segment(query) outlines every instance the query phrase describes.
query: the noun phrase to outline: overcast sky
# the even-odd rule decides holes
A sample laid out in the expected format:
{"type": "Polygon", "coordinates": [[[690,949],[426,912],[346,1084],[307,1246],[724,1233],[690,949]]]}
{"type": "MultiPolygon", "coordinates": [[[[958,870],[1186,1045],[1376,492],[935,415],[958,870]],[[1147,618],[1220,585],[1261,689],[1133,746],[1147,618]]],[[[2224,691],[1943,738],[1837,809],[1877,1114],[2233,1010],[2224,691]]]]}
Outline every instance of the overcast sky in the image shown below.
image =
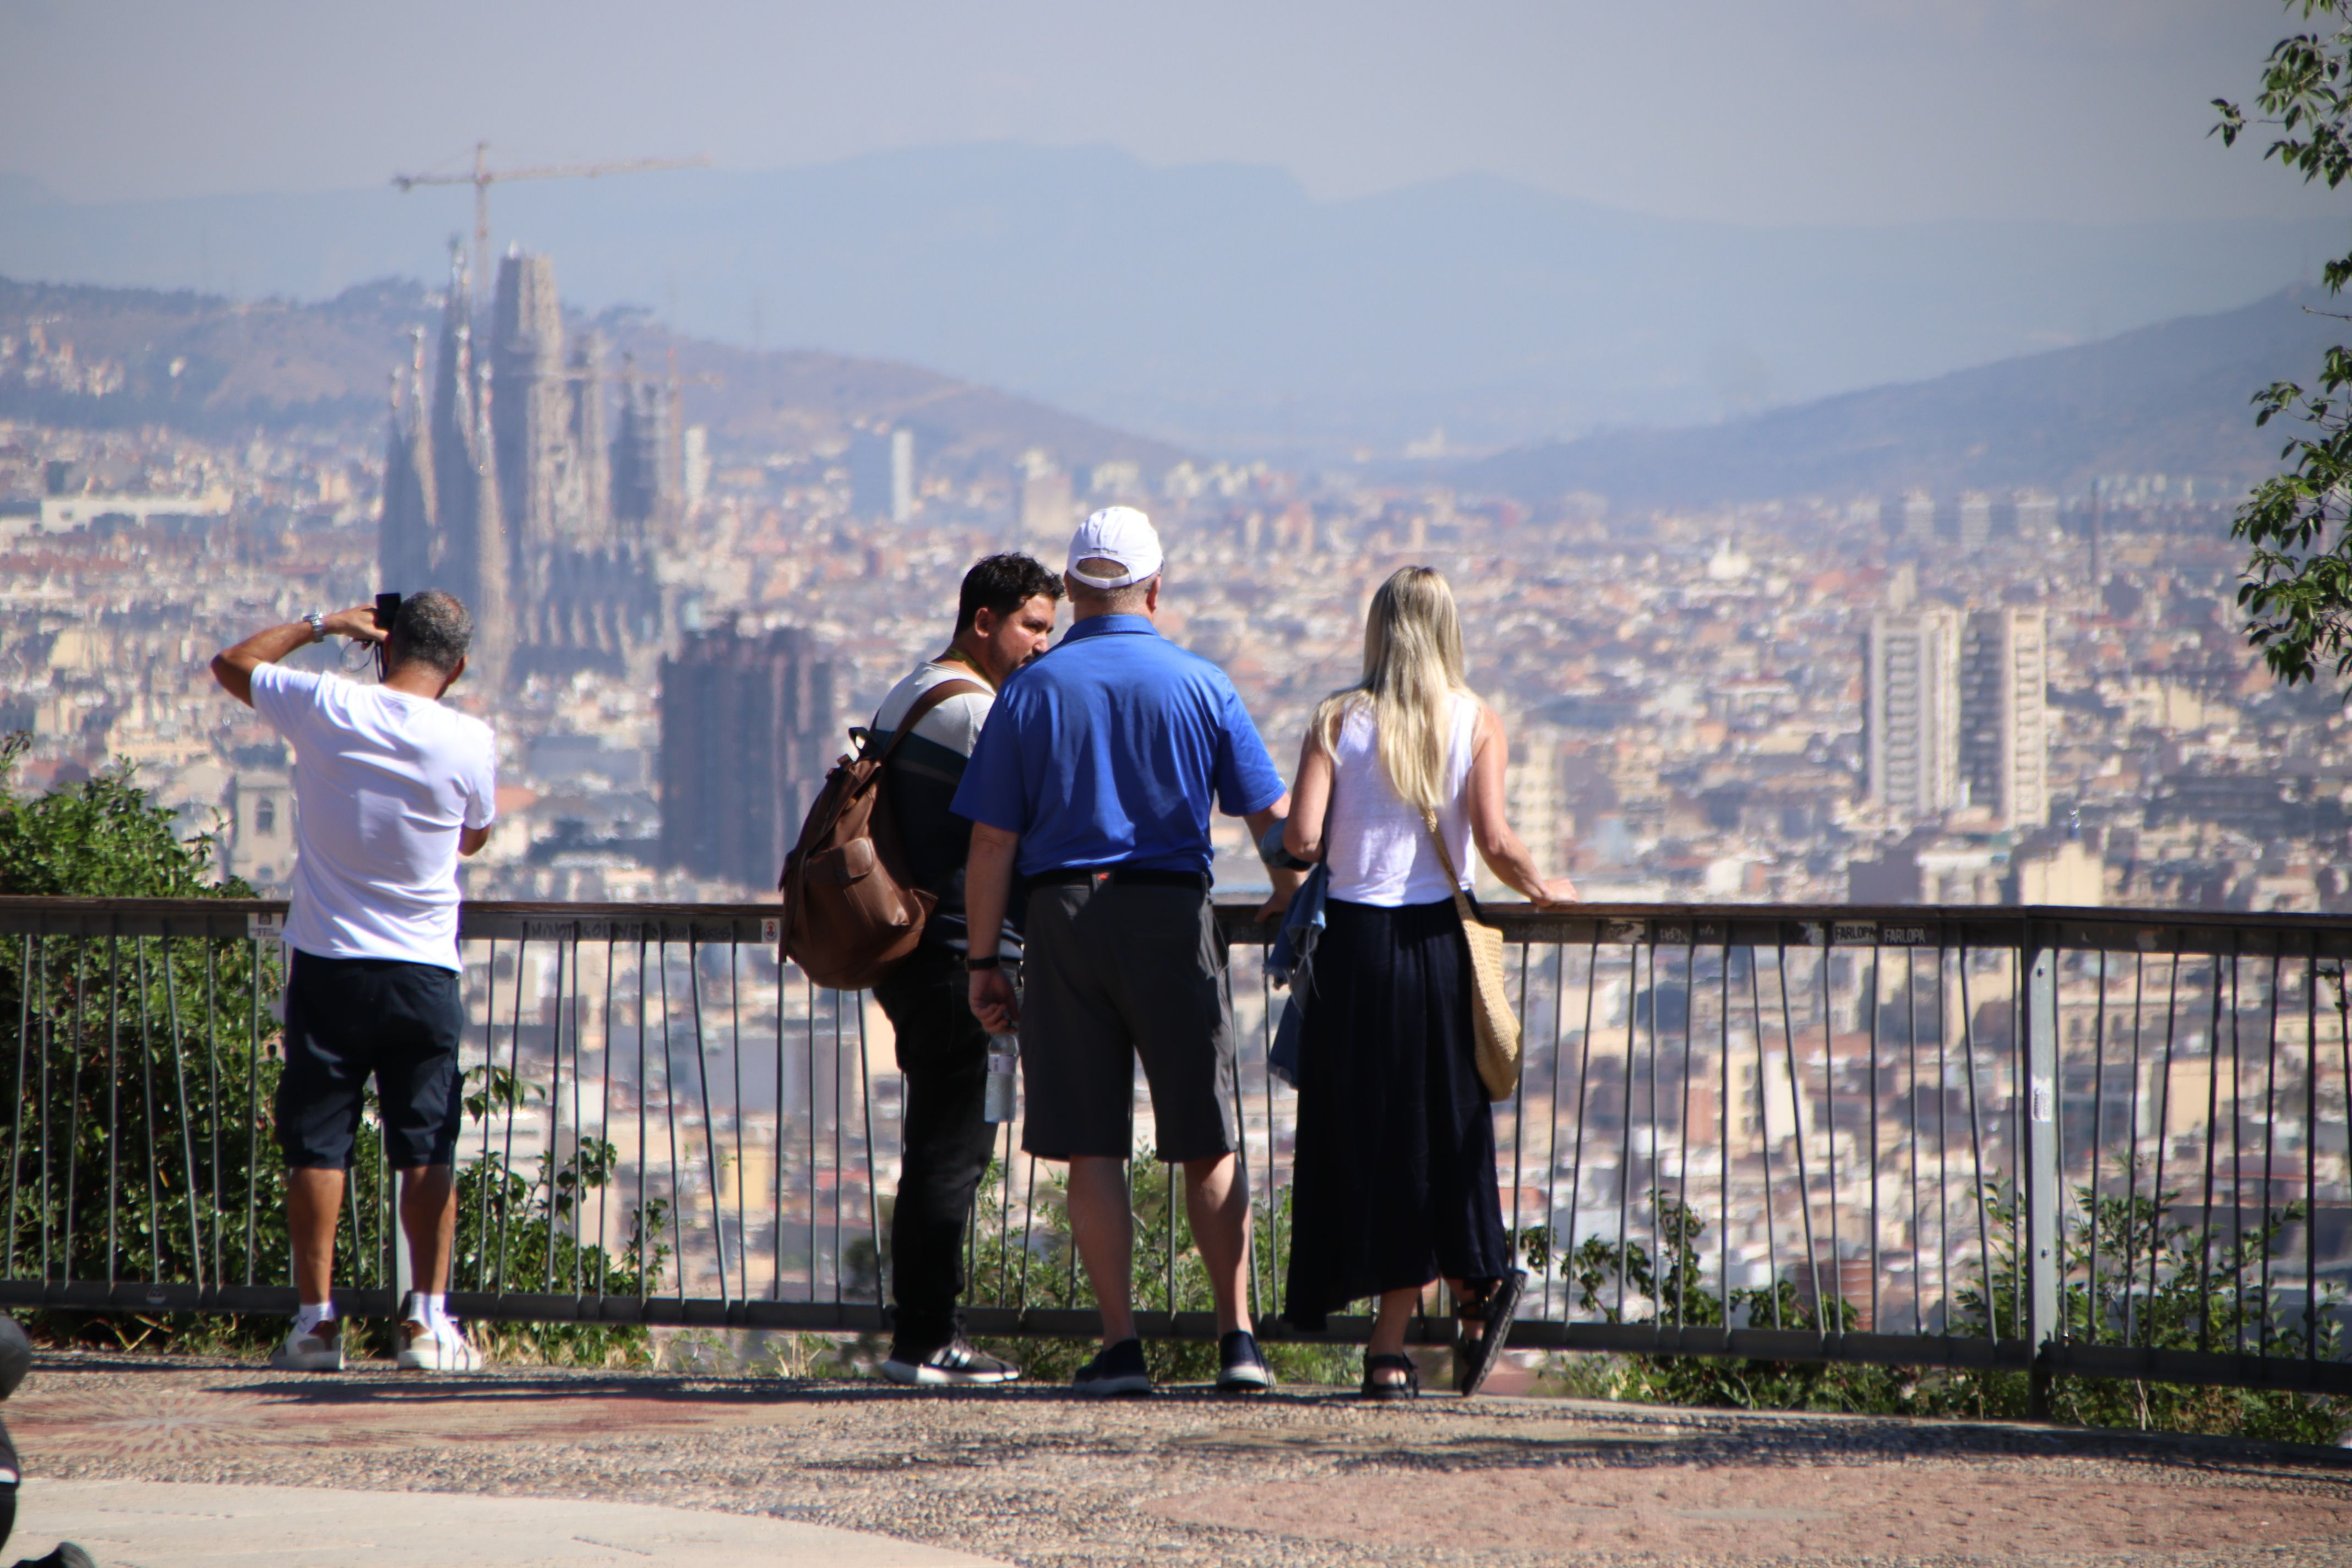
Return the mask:
{"type": "Polygon", "coordinates": [[[1083,0],[887,0],[816,5],[774,0],[352,3],[334,0],[0,0],[0,171],[32,175],[74,201],[366,186],[402,170],[457,166],[478,136],[516,161],[702,153],[745,170],[828,161],[874,150],[987,139],[1118,145],[1161,164],[1231,160],[1286,168],[1319,196],[1349,196],[1472,170],[1653,214],[1759,222],[2309,215],[2331,200],[2207,138],[2211,97],[2249,93],[2263,53],[2291,23],[2269,0],[1201,0],[1146,6],[1083,0]]]}

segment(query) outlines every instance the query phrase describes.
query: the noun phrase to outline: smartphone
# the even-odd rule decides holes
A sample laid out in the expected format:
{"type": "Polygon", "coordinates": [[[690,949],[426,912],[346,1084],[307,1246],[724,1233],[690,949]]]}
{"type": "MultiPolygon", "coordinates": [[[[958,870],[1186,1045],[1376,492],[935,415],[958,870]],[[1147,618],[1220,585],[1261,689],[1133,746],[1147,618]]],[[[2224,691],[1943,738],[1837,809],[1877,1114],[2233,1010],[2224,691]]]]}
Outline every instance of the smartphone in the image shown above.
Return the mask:
{"type": "MultiPolygon", "coordinates": [[[[387,633],[392,629],[401,607],[403,596],[397,593],[379,593],[374,596],[373,617],[376,627],[387,633]]],[[[375,646],[376,660],[380,681],[387,672],[387,644],[380,642],[375,646]]]]}

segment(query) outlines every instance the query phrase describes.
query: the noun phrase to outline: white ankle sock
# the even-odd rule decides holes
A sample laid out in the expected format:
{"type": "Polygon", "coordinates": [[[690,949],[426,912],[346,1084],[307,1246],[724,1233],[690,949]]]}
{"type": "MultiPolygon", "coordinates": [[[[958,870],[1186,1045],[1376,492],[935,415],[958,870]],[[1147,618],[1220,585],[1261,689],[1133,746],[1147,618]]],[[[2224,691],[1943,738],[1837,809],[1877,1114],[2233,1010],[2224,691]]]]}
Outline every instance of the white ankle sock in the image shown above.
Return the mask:
{"type": "Polygon", "coordinates": [[[454,1326],[447,1316],[446,1293],[419,1292],[414,1292],[414,1307],[410,1320],[422,1323],[427,1330],[436,1333],[443,1329],[454,1326]]]}
{"type": "Polygon", "coordinates": [[[336,1316],[334,1305],[331,1301],[324,1303],[301,1303],[295,1318],[293,1331],[297,1335],[311,1333],[322,1323],[333,1321],[336,1316]]]}

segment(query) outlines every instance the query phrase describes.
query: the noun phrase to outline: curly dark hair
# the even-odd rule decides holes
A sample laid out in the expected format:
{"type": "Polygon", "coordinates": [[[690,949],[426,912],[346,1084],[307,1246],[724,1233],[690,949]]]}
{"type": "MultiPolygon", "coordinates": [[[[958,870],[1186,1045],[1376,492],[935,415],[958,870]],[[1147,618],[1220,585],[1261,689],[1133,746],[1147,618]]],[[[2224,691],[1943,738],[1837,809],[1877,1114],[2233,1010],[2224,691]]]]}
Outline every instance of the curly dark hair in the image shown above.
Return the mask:
{"type": "Polygon", "coordinates": [[[1041,595],[1058,602],[1065,594],[1061,576],[1034,558],[1017,552],[988,556],[973,565],[962,580],[955,632],[959,634],[973,626],[979,610],[985,607],[1001,617],[1012,614],[1030,598],[1041,595]]]}

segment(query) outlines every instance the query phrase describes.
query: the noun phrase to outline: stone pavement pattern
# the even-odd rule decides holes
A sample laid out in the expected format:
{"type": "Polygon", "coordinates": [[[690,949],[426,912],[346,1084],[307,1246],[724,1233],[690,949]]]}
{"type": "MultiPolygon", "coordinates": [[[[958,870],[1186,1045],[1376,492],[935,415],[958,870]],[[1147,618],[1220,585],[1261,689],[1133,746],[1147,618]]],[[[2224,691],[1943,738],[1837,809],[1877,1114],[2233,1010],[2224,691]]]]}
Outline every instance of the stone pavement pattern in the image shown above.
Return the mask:
{"type": "MultiPolygon", "coordinates": [[[[304,1378],[234,1363],[78,1357],[47,1362],[7,1409],[31,1474],[18,1542],[44,1549],[47,1481],[150,1480],[625,1502],[868,1532],[859,1550],[888,1551],[875,1536],[1045,1568],[1099,1563],[1453,1565],[1850,1563],[2160,1562],[2169,1564],[2352,1565],[2352,1468],[2333,1453],[2003,1426],[1658,1410],[1539,1399],[1427,1400],[1381,1407],[1318,1390],[1240,1404],[1186,1390],[1105,1407],[1044,1388],[944,1395],[856,1384],[525,1370],[437,1380],[372,1370],[304,1378]]],[[[419,1554],[451,1568],[522,1559],[419,1554]]],[[[139,1568],[233,1561],[188,1555],[142,1560],[139,1568]]],[[[419,1521],[458,1504],[407,1497],[419,1521]]],[[[832,1555],[827,1568],[898,1560],[832,1555]]]]}
{"type": "Polygon", "coordinates": [[[471,1568],[640,1568],[649,1560],[718,1568],[992,1568],[992,1559],[890,1538],[773,1519],[624,1503],[444,1495],[421,1507],[417,1494],[299,1487],[223,1487],[166,1481],[41,1481],[26,1522],[45,1550],[51,1537],[76,1540],[109,1568],[168,1568],[172,1563],[236,1564],[240,1568],[411,1568],[422,1563],[471,1568]]]}

